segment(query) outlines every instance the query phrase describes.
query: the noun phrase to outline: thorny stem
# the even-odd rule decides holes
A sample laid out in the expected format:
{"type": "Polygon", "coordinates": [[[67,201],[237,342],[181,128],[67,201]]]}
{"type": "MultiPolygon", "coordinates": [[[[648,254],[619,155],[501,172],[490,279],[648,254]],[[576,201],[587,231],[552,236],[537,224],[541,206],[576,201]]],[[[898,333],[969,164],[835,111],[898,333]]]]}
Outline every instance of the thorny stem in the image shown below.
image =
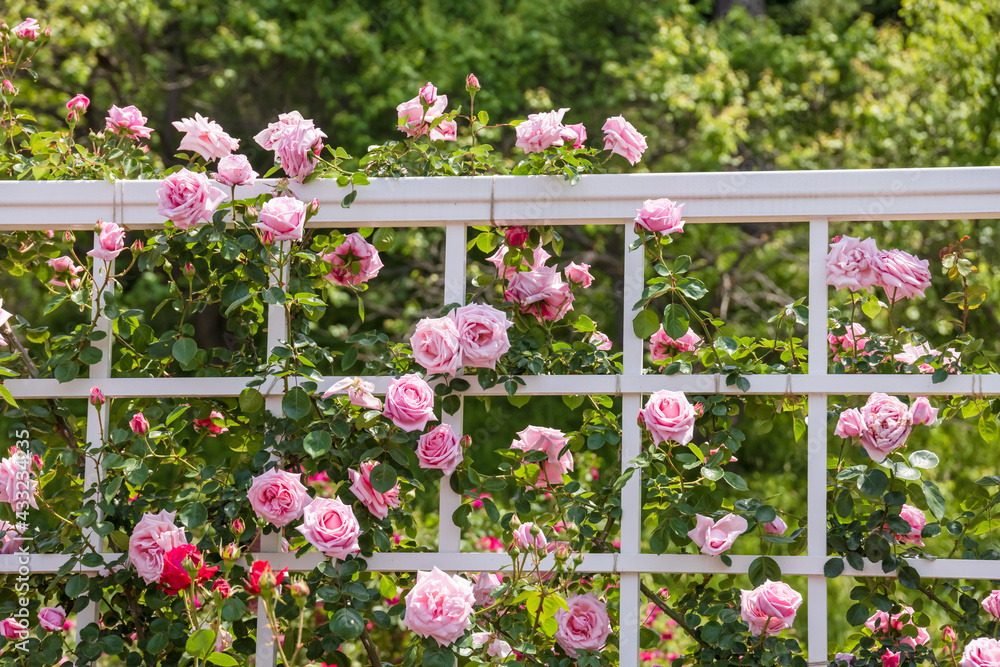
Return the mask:
{"type": "Polygon", "coordinates": [[[362,642],[366,650],[370,664],[374,667],[381,667],[381,661],[377,649],[372,641],[367,628],[364,628],[361,635],[362,642]]]}
{"type": "Polygon", "coordinates": [[[711,649],[712,647],[700,638],[690,626],[685,621],[682,615],[673,609],[656,593],[644,583],[640,583],[640,588],[643,594],[660,609],[672,619],[691,637],[695,640],[702,649],[711,649]]]}

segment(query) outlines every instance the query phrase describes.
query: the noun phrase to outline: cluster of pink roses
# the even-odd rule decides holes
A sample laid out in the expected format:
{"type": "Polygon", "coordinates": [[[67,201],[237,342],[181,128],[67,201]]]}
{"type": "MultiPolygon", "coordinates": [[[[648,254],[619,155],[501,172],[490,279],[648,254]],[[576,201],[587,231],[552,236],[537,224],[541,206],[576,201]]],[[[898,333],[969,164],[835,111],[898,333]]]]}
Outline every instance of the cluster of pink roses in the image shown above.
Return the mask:
{"type": "Polygon", "coordinates": [[[571,309],[574,298],[573,288],[580,287],[587,290],[593,282],[589,264],[571,262],[564,268],[565,282],[556,267],[545,265],[551,255],[540,247],[533,250],[531,264],[523,263],[519,266],[508,266],[504,260],[510,248],[502,244],[499,249],[486,259],[497,267],[498,275],[508,281],[504,298],[516,304],[521,312],[534,315],[539,322],[560,320],[571,309]]]}
{"type": "Polygon", "coordinates": [[[882,393],[873,393],[860,410],[852,408],[841,413],[834,434],[842,438],[860,438],[860,443],[874,461],[879,462],[894,451],[904,446],[913,425],[932,425],[936,420],[939,409],[932,407],[926,396],[914,398],[912,405],[908,407],[898,399],[882,393]]]}
{"type": "Polygon", "coordinates": [[[397,106],[399,129],[410,137],[417,137],[427,134],[432,141],[439,140],[455,140],[457,136],[457,122],[445,116],[448,103],[447,95],[439,94],[436,87],[428,81],[419,91],[417,96],[397,106]]]}
{"type": "MultiPolygon", "coordinates": [[[[74,627],[74,623],[67,620],[67,615],[62,606],[40,608],[37,614],[39,626],[47,632],[63,632],[68,631],[74,627]]],[[[20,618],[9,617],[0,622],[0,635],[10,641],[19,641],[25,639],[29,636],[28,618],[20,618]]]]}
{"type": "Polygon", "coordinates": [[[702,340],[690,327],[682,337],[674,339],[667,335],[661,324],[658,331],[650,337],[650,351],[652,361],[667,361],[679,352],[695,351],[702,340]]]}
{"type": "Polygon", "coordinates": [[[443,373],[453,375],[462,367],[471,367],[495,369],[495,363],[511,348],[507,331],[513,324],[503,312],[489,305],[471,304],[459,308],[440,318],[426,318],[420,321],[410,339],[414,360],[426,369],[428,373],[443,373]]]}
{"type": "Polygon", "coordinates": [[[304,118],[298,110],[279,115],[279,122],[272,123],[254,137],[255,141],[266,150],[272,150],[287,175],[301,183],[314,170],[323,146],[323,140],[327,135],[316,127],[313,120],[304,118]]]}
{"type": "MultiPolygon", "coordinates": [[[[588,137],[583,124],[564,125],[562,121],[569,108],[562,109],[528,115],[527,120],[520,122],[515,129],[517,138],[515,145],[521,148],[527,153],[539,153],[548,148],[568,145],[575,149],[581,148],[588,137]]],[[[639,161],[647,146],[645,139],[623,116],[608,118],[603,127],[605,149],[623,156],[633,165],[639,161]]]]}
{"type": "Polygon", "coordinates": [[[894,302],[901,299],[924,295],[924,291],[930,284],[929,262],[918,258],[902,250],[879,250],[872,238],[861,240],[854,237],[844,236],[833,240],[826,260],[827,274],[827,283],[837,289],[868,290],[882,286],[889,301],[894,302]]]}

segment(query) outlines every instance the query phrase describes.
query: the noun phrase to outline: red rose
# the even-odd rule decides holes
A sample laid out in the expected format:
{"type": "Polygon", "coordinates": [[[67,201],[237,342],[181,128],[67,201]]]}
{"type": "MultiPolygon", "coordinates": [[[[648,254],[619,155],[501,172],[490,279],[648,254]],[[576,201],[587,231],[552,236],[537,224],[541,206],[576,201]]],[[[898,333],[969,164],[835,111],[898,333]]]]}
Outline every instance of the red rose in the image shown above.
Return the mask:
{"type": "Polygon", "coordinates": [[[272,569],[268,561],[258,560],[253,563],[249,578],[245,582],[245,590],[252,595],[261,595],[263,591],[264,593],[280,586],[287,572],[287,567],[276,573],[272,569]]]}
{"type": "Polygon", "coordinates": [[[194,545],[188,544],[182,544],[168,551],[164,557],[163,568],[159,582],[167,594],[174,595],[191,587],[192,583],[192,578],[189,570],[196,571],[196,577],[194,583],[199,584],[205,583],[218,571],[219,567],[205,567],[202,555],[194,545]]]}
{"type": "Polygon", "coordinates": [[[231,587],[228,581],[224,579],[217,579],[212,586],[212,591],[218,591],[221,595],[223,599],[228,598],[231,593],[231,587]]]}

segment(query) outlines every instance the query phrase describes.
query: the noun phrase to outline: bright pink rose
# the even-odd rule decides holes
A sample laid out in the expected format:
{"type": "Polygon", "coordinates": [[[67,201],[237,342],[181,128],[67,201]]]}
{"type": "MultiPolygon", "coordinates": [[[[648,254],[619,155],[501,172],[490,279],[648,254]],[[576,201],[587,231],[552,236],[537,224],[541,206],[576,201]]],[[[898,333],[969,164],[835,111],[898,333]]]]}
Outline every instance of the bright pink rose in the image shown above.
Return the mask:
{"type": "Polygon", "coordinates": [[[730,548],[738,537],[748,529],[748,523],[743,517],[729,513],[717,522],[708,517],[696,514],[696,527],[688,532],[688,536],[700,549],[703,554],[714,556],[719,555],[730,548]]]}
{"type": "Polygon", "coordinates": [[[889,301],[894,302],[904,298],[912,298],[916,296],[924,296],[924,290],[930,286],[931,276],[928,268],[929,260],[922,260],[904,251],[895,249],[887,251],[879,251],[873,260],[873,267],[878,277],[878,285],[884,288],[889,301]]]}
{"type": "Polygon", "coordinates": [[[344,560],[348,555],[359,553],[360,550],[357,539],[361,532],[359,523],[350,507],[336,498],[317,498],[305,508],[303,515],[303,525],[298,528],[308,542],[328,556],[338,560],[344,560]]]}
{"type": "Polygon", "coordinates": [[[856,291],[871,288],[878,284],[878,275],[875,269],[874,260],[879,251],[874,240],[870,238],[863,240],[848,236],[844,236],[830,245],[831,249],[826,259],[827,277],[827,284],[837,289],[848,289],[856,291]]]}
{"type": "Polygon", "coordinates": [[[837,336],[832,333],[828,334],[828,340],[831,348],[834,352],[834,361],[838,361],[840,357],[839,352],[853,352],[859,355],[866,355],[871,354],[863,350],[870,339],[861,337],[866,334],[865,328],[861,324],[853,323],[844,335],[837,336]]]}
{"type": "Polygon", "coordinates": [[[758,636],[762,634],[775,635],[784,629],[792,627],[797,611],[803,600],[801,595],[785,583],[768,581],[752,590],[741,590],[741,618],[748,624],[751,634],[758,636]]]}
{"type": "Polygon", "coordinates": [[[142,435],[147,433],[149,429],[149,423],[142,412],[138,412],[132,418],[129,423],[132,430],[137,434],[142,435]]]}
{"type": "Polygon", "coordinates": [[[200,155],[207,161],[217,160],[229,155],[239,148],[239,140],[233,138],[224,131],[220,124],[196,113],[194,118],[187,118],[171,123],[175,129],[186,134],[180,142],[179,150],[186,151],[192,151],[200,155]]]}
{"type": "Polygon", "coordinates": [[[534,315],[539,322],[559,320],[571,309],[574,298],[569,285],[560,278],[556,267],[542,267],[528,271],[517,272],[510,280],[504,298],[517,304],[521,312],[534,315]]]}
{"type": "Polygon", "coordinates": [[[605,132],[605,149],[623,156],[629,161],[631,165],[635,165],[640,159],[647,146],[645,138],[622,116],[608,118],[601,130],[605,132]]]}
{"type": "Polygon", "coordinates": [[[187,542],[184,530],[174,524],[175,513],[163,510],[156,514],[146,513],[136,525],[129,540],[128,557],[140,576],[149,584],[158,581],[162,573],[165,554],[174,548],[187,542]]]}
{"type": "Polygon", "coordinates": [[[418,571],[416,583],[405,599],[406,610],[403,621],[403,625],[420,637],[433,637],[440,646],[451,645],[460,638],[471,624],[471,618],[475,597],[472,583],[458,575],[450,576],[435,567],[431,572],[418,571]]]}
{"type": "Polygon", "coordinates": [[[305,119],[297,110],[280,115],[278,122],[272,123],[254,137],[255,141],[266,150],[273,150],[277,159],[288,176],[302,182],[315,168],[315,160],[322,148],[322,140],[327,136],[316,127],[311,119],[305,119]]]}
{"type": "Polygon", "coordinates": [[[213,186],[205,174],[192,172],[186,169],[182,169],[165,178],[157,190],[158,204],[158,213],[174,222],[177,227],[183,230],[188,230],[200,221],[211,222],[212,216],[225,197],[224,193],[213,186]]]}
{"type": "Polygon", "coordinates": [[[477,574],[472,574],[473,580],[475,582],[473,590],[474,596],[474,606],[481,606],[490,602],[492,591],[501,584],[501,578],[497,574],[484,572],[477,574]]]}
{"type": "Polygon", "coordinates": [[[905,636],[901,639],[902,643],[907,643],[914,647],[928,643],[931,637],[925,628],[917,626],[913,623],[914,611],[912,607],[903,606],[900,612],[889,616],[886,612],[878,611],[866,621],[865,626],[874,633],[888,633],[890,628],[896,631],[901,631],[905,625],[912,625],[918,629],[916,637],[905,636]],[[909,617],[905,624],[901,619],[905,616],[909,617]]]}
{"type": "Polygon", "coordinates": [[[571,453],[568,448],[568,440],[562,431],[555,429],[533,426],[529,426],[517,434],[521,439],[512,441],[511,448],[520,450],[524,452],[535,451],[545,452],[549,457],[538,463],[540,472],[536,485],[542,487],[554,484],[561,484],[563,475],[574,470],[574,461],[571,453]]]}
{"type": "Polygon", "coordinates": [[[561,137],[567,145],[574,149],[582,148],[587,138],[586,127],[581,123],[563,126],[561,137]]]}
{"type": "Polygon", "coordinates": [[[543,113],[531,114],[515,128],[517,138],[515,145],[528,153],[539,153],[552,146],[563,146],[565,137],[563,133],[572,135],[571,141],[579,138],[575,131],[565,132],[567,128],[563,126],[562,121],[565,114],[569,109],[563,108],[556,111],[552,111],[543,113]]]}
{"type": "Polygon", "coordinates": [[[650,352],[652,361],[662,361],[669,360],[675,353],[690,351],[694,351],[701,342],[701,338],[690,328],[682,337],[676,340],[667,335],[661,325],[657,332],[650,337],[650,352]]]}
{"type": "Polygon", "coordinates": [[[860,437],[866,428],[864,418],[859,410],[853,408],[845,410],[841,413],[835,430],[835,435],[842,438],[849,438],[860,437]]]}
{"type": "Polygon", "coordinates": [[[424,367],[428,373],[442,373],[454,375],[463,364],[458,330],[453,319],[449,317],[425,318],[419,321],[410,340],[414,361],[424,367]]]}
{"type": "Polygon", "coordinates": [[[450,425],[442,424],[422,435],[419,439],[416,452],[418,458],[419,466],[424,469],[441,469],[445,477],[452,474],[464,457],[464,453],[460,440],[450,425]]]}
{"type": "Polygon", "coordinates": [[[602,649],[612,630],[605,603],[591,593],[570,596],[566,601],[567,608],[558,610],[555,615],[557,626],[555,640],[566,652],[571,657],[578,657],[578,651],[598,651],[602,649]]]}
{"type": "Polygon", "coordinates": [[[16,94],[17,90],[9,79],[3,79],[0,83],[0,91],[7,94],[12,95],[16,94]]]}
{"type": "Polygon", "coordinates": [[[206,428],[209,435],[213,437],[229,431],[228,427],[224,426],[225,422],[225,416],[218,411],[213,410],[207,419],[193,419],[193,425],[196,432],[206,428]]]}
{"type": "Polygon", "coordinates": [[[230,154],[220,159],[217,168],[217,173],[212,176],[217,182],[230,187],[241,185],[253,185],[258,175],[253,169],[246,156],[239,154],[230,154]]]}
{"type": "Polygon", "coordinates": [[[578,264],[571,262],[564,270],[565,278],[571,283],[579,285],[585,289],[590,287],[594,278],[589,272],[590,264],[578,264]]]}
{"type": "Polygon", "coordinates": [[[652,394],[644,407],[640,412],[639,419],[649,432],[654,443],[660,443],[670,441],[685,445],[691,441],[694,435],[694,428],[696,416],[694,408],[687,399],[683,392],[674,392],[666,390],[661,390],[652,394]]]}
{"type": "Polygon", "coordinates": [[[220,568],[216,566],[208,567],[204,564],[203,554],[193,544],[181,544],[168,551],[164,557],[163,571],[158,583],[167,595],[176,595],[183,590],[189,590],[192,585],[203,585],[213,577],[220,568]],[[193,571],[194,577],[188,570],[189,565],[193,571]]]}
{"type": "Polygon", "coordinates": [[[73,259],[68,256],[60,256],[60,257],[47,260],[47,262],[53,269],[57,273],[71,272],[75,275],[79,270],[75,265],[73,259]]]}
{"type": "Polygon", "coordinates": [[[38,38],[41,33],[40,25],[35,18],[28,18],[16,26],[12,30],[13,34],[22,39],[29,41],[33,41],[38,38]]]}
{"type": "MultiPolygon", "coordinates": [[[[507,266],[504,259],[509,251],[508,245],[501,245],[495,253],[486,259],[496,267],[499,276],[506,280],[510,280],[518,270],[518,266],[507,266]]],[[[542,248],[540,247],[531,250],[532,256],[532,261],[530,265],[525,262],[525,258],[522,254],[521,266],[527,266],[531,269],[538,269],[544,266],[546,261],[552,256],[542,248]]],[[[523,252],[527,252],[526,248],[523,252]]]]}
{"type": "Polygon", "coordinates": [[[966,645],[961,659],[959,662],[960,667],[1000,667],[1000,640],[984,637],[972,640],[966,645]]]}
{"type": "Polygon", "coordinates": [[[106,129],[114,134],[130,138],[150,138],[153,129],[145,126],[147,118],[133,105],[122,108],[113,105],[106,120],[106,129]]]}
{"type": "Polygon", "coordinates": [[[524,226],[514,226],[512,227],[508,227],[504,229],[505,242],[508,247],[521,248],[529,237],[529,232],[524,226]]]}
{"type": "Polygon", "coordinates": [[[606,334],[595,331],[589,336],[588,341],[595,346],[596,349],[602,351],[610,351],[613,347],[613,343],[606,334]]]}
{"type": "Polygon", "coordinates": [[[682,211],[684,204],[678,204],[666,198],[662,198],[654,200],[646,200],[641,209],[637,209],[638,214],[635,219],[637,225],[649,231],[670,234],[683,232],[685,222],[682,218],[682,211]]]}
{"type": "Polygon", "coordinates": [[[1000,620],[1000,590],[993,590],[981,603],[983,609],[995,619],[1000,620]]]}
{"type": "Polygon", "coordinates": [[[782,535],[787,531],[787,525],[781,517],[776,517],[773,521],[763,524],[764,531],[771,534],[782,535]]]}
{"type": "Polygon", "coordinates": [[[382,402],[372,394],[375,385],[360,378],[344,378],[329,387],[321,398],[326,398],[338,392],[346,390],[350,399],[350,404],[368,409],[382,411],[382,402]]]}
{"type": "Polygon", "coordinates": [[[507,318],[506,313],[489,305],[479,304],[471,304],[459,308],[448,315],[454,320],[458,335],[458,341],[462,359],[461,366],[495,369],[495,363],[511,348],[507,331],[514,323],[507,318]]]}
{"type": "Polygon", "coordinates": [[[516,545],[522,549],[545,549],[548,542],[544,534],[540,528],[536,528],[535,524],[531,522],[525,522],[515,529],[513,533],[516,545]]]}
{"type": "Polygon", "coordinates": [[[392,381],[386,393],[385,404],[383,415],[390,420],[398,427],[406,431],[415,431],[424,429],[428,421],[436,421],[434,414],[434,392],[422,378],[415,374],[407,374],[392,381]]]}
{"type": "Polygon", "coordinates": [[[37,481],[33,479],[28,455],[15,449],[10,457],[0,460],[0,503],[9,503],[15,512],[22,510],[25,504],[37,509],[36,493],[37,481]]]}
{"type": "Polygon", "coordinates": [[[68,109],[67,116],[67,122],[72,123],[78,122],[81,115],[87,111],[90,101],[88,97],[82,94],[78,94],[67,102],[66,107],[68,109]]]}
{"type": "Polygon", "coordinates": [[[906,534],[897,535],[896,539],[898,543],[911,543],[920,546],[924,545],[921,535],[922,531],[926,524],[926,518],[923,512],[914,506],[904,504],[900,512],[900,517],[910,525],[910,531],[906,534]]]}
{"type": "Polygon", "coordinates": [[[301,240],[305,223],[307,208],[305,203],[293,197],[276,197],[265,202],[261,208],[259,220],[253,226],[258,228],[265,232],[272,232],[274,241],[281,241],[286,240],[297,241],[301,240]]]}
{"type": "Polygon", "coordinates": [[[98,240],[100,247],[90,250],[87,254],[93,257],[107,261],[113,260],[121,253],[124,248],[124,242],[125,230],[115,223],[106,223],[102,221],[98,221],[98,225],[100,229],[98,240]]]}
{"type": "Polygon", "coordinates": [[[312,502],[306,488],[301,481],[301,475],[277,469],[273,468],[253,478],[247,497],[255,513],[277,527],[285,526],[302,516],[305,506],[312,502]]]}
{"type": "Polygon", "coordinates": [[[375,247],[367,242],[361,234],[355,232],[347,236],[345,241],[332,252],[322,256],[323,260],[331,264],[331,272],[325,277],[336,285],[359,285],[377,276],[383,264],[375,247]]]}
{"type": "Polygon", "coordinates": [[[939,409],[932,407],[927,397],[923,396],[919,396],[914,399],[910,407],[910,418],[913,425],[931,425],[936,422],[939,409]]]}
{"type": "Polygon", "coordinates": [[[389,491],[382,493],[375,490],[370,481],[371,470],[377,465],[377,461],[367,461],[360,464],[360,473],[352,469],[347,470],[352,483],[350,489],[354,494],[371,513],[375,518],[384,519],[388,516],[389,509],[398,507],[400,503],[400,487],[398,481],[389,491]]]}
{"type": "Polygon", "coordinates": [[[38,617],[39,625],[45,630],[51,632],[59,632],[63,631],[66,619],[66,611],[60,606],[58,607],[43,607],[38,612],[38,617]]]}
{"type": "Polygon", "coordinates": [[[25,625],[23,625],[17,620],[13,618],[5,618],[0,624],[0,635],[9,640],[19,640],[23,638],[27,638],[29,634],[29,630],[27,626],[27,619],[25,619],[25,625]]]}
{"type": "Polygon", "coordinates": [[[90,397],[89,402],[96,407],[98,407],[104,404],[106,399],[100,389],[96,385],[90,389],[90,397]]]}
{"type": "Polygon", "coordinates": [[[2,533],[2,537],[0,537],[0,554],[14,554],[18,552],[24,542],[22,534],[18,531],[15,525],[4,520],[0,520],[0,533],[2,533]]]}
{"type": "Polygon", "coordinates": [[[481,89],[480,83],[474,73],[470,73],[467,77],[466,84],[466,90],[471,93],[476,92],[481,89]]]}
{"type": "Polygon", "coordinates": [[[901,660],[901,656],[900,652],[892,652],[887,649],[885,653],[882,657],[883,667],[899,667],[901,660]]]}
{"type": "Polygon", "coordinates": [[[865,429],[861,434],[861,444],[875,462],[881,462],[889,454],[903,446],[912,429],[911,419],[907,406],[898,399],[882,393],[873,393],[860,411],[865,424],[865,429]]]}

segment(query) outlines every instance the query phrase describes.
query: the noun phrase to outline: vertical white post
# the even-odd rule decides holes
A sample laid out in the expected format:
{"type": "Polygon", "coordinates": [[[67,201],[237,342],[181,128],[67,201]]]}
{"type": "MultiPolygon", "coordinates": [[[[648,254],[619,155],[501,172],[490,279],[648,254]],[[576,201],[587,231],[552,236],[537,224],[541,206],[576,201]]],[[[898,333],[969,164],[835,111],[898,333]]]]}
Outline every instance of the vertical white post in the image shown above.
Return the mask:
{"type": "MultiPolygon", "coordinates": [[[[643,361],[643,341],[634,334],[632,321],[637,313],[631,308],[640,298],[644,283],[644,254],[642,250],[628,251],[629,245],[638,238],[633,227],[626,223],[624,230],[624,256],[623,357],[623,376],[641,376],[643,361]]],[[[639,667],[640,625],[642,621],[639,573],[620,574],[619,646],[621,667],[639,667]]],[[[638,471],[621,490],[621,554],[639,554],[641,549],[641,517],[642,507],[640,475],[638,471]]],[[[629,467],[628,462],[641,454],[641,432],[637,422],[642,396],[638,393],[622,393],[622,436],[621,463],[623,473],[629,467]]]]}
{"type": "MultiPolygon", "coordinates": [[[[446,228],[444,283],[444,304],[457,303],[464,306],[466,283],[466,227],[464,223],[451,223],[446,228]]],[[[444,553],[456,553],[460,551],[461,530],[452,520],[453,513],[461,505],[461,496],[453,491],[450,486],[450,476],[443,476],[440,481],[439,500],[439,526],[438,551],[444,553]]],[[[456,414],[450,415],[442,410],[442,422],[451,425],[457,435],[461,437],[463,430],[464,399],[462,399],[456,414]]]]}
{"type": "MultiPolygon", "coordinates": [[[[807,470],[807,513],[808,519],[807,556],[825,558],[827,551],[827,394],[811,392],[808,396],[807,470]]],[[[829,226],[827,218],[810,220],[809,241],[809,327],[808,332],[809,376],[827,376],[828,291],[825,261],[827,252],[829,226]]],[[[827,618],[828,590],[825,576],[821,573],[808,576],[808,659],[811,664],[826,662],[828,653],[827,618]]]]}

